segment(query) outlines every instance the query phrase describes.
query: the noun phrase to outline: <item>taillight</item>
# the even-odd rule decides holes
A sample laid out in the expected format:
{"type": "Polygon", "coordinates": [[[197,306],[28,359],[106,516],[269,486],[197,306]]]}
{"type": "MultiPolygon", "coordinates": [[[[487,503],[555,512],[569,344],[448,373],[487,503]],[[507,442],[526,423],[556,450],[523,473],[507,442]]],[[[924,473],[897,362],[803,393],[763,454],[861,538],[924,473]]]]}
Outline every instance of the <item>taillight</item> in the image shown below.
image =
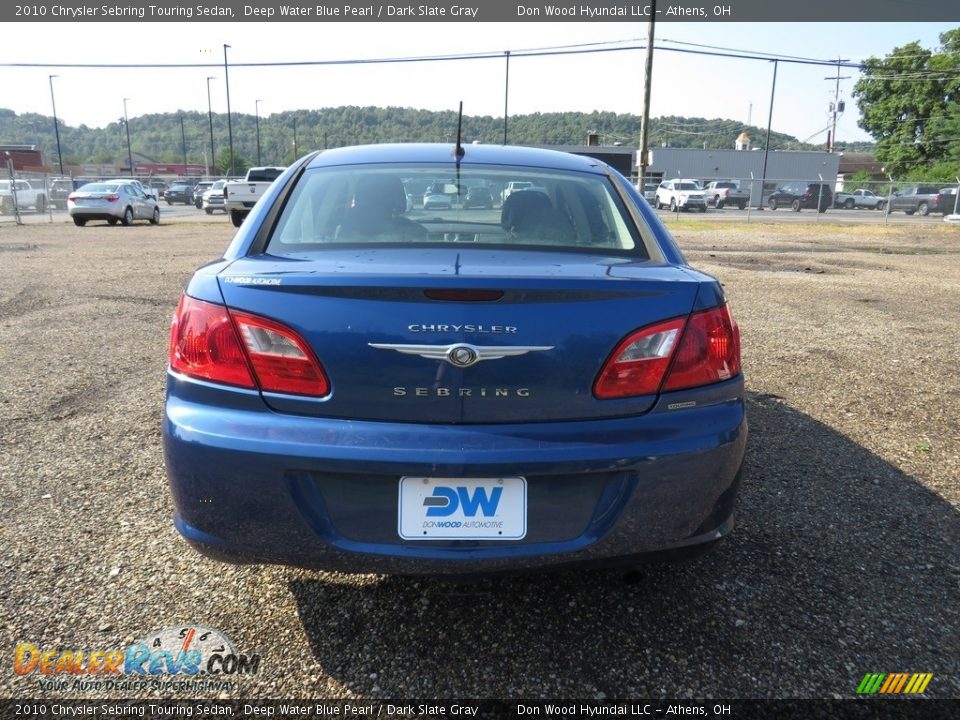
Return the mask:
{"type": "Polygon", "coordinates": [[[594,395],[600,399],[609,399],[653,394],[658,391],[684,325],[684,318],[678,318],[673,320],[646,327],[631,334],[619,344],[602,369],[594,384],[594,395]]]}
{"type": "Polygon", "coordinates": [[[304,340],[289,328],[268,319],[240,312],[232,313],[261,389],[270,392],[316,396],[326,396],[329,391],[329,383],[323,370],[304,340]]]}
{"type": "Polygon", "coordinates": [[[739,331],[730,314],[728,307],[724,306],[692,314],[688,320],[679,318],[643,328],[631,334],[619,344],[602,369],[594,384],[594,395],[600,399],[624,398],[678,390],[706,385],[730,379],[740,372],[740,354],[739,331]]]}
{"type": "Polygon", "coordinates": [[[183,295],[178,306],[171,328],[169,358],[171,369],[192,377],[251,389],[256,388],[248,363],[235,328],[225,307],[205,302],[183,295]]]}
{"type": "Polygon", "coordinates": [[[78,196],[75,194],[70,194],[67,199],[70,201],[74,202],[77,200],[78,196]]]}
{"type": "Polygon", "coordinates": [[[119,199],[119,195],[115,194],[110,194],[112,195],[107,195],[103,197],[103,199],[109,202],[115,202],[119,199]]]}
{"type": "Polygon", "coordinates": [[[185,296],[181,298],[171,329],[169,358],[172,370],[186,375],[215,382],[276,393],[323,396],[329,393],[329,383],[322,368],[304,341],[292,330],[271,320],[242,312],[230,312],[224,307],[185,296]]]}
{"type": "Polygon", "coordinates": [[[728,306],[724,306],[692,314],[683,335],[673,363],[663,386],[663,391],[672,391],[712,384],[730,379],[741,372],[739,329],[733,319],[728,306]]]}

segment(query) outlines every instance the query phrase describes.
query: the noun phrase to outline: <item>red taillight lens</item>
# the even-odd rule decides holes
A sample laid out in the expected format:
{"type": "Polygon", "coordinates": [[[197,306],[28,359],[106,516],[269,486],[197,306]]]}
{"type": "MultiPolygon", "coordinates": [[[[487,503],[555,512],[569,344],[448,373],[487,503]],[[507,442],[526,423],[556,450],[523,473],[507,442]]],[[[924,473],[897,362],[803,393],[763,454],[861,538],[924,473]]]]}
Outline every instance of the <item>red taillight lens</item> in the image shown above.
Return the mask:
{"type": "Polygon", "coordinates": [[[185,295],[181,299],[171,329],[169,358],[172,370],[186,375],[220,383],[278,393],[317,396],[329,394],[329,383],[322,368],[304,341],[289,328],[268,319],[241,312],[230,313],[225,307],[197,300],[185,295]]]}
{"type": "Polygon", "coordinates": [[[684,325],[684,319],[678,318],[673,320],[646,327],[631,334],[619,344],[600,372],[594,384],[594,395],[600,399],[609,399],[653,394],[658,391],[684,325]]]}
{"type": "Polygon", "coordinates": [[[664,392],[678,390],[706,385],[727,380],[741,372],[739,329],[733,319],[728,306],[724,306],[693,314],[689,321],[676,354],[676,358],[663,385],[664,392]]]}
{"type": "Polygon", "coordinates": [[[631,334],[619,344],[599,374],[594,384],[594,395],[600,399],[612,399],[654,394],[660,391],[673,391],[721,382],[740,373],[740,352],[739,331],[726,305],[721,307],[692,314],[688,320],[679,318],[643,328],[631,334]]]}
{"type": "Polygon", "coordinates": [[[113,194],[110,195],[107,195],[102,198],[106,200],[106,201],[111,202],[115,202],[119,199],[119,195],[113,194]]]}
{"type": "Polygon", "coordinates": [[[303,339],[290,329],[271,320],[241,312],[233,312],[233,316],[261,389],[270,392],[316,396],[326,396],[329,391],[329,383],[322,368],[303,339]]]}
{"type": "Polygon", "coordinates": [[[171,369],[189,376],[211,381],[248,388],[257,388],[234,325],[225,307],[205,302],[183,295],[178,306],[171,328],[169,359],[171,369]]]}
{"type": "Polygon", "coordinates": [[[77,200],[78,196],[75,194],[71,194],[68,196],[68,200],[74,202],[77,200]]]}

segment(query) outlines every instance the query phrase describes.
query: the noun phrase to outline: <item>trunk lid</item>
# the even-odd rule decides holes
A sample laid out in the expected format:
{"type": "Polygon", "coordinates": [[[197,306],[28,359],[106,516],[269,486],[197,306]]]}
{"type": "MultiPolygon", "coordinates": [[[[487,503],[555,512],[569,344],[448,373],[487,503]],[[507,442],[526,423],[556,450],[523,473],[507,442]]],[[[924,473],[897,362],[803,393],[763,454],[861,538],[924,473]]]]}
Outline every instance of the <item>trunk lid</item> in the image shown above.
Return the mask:
{"type": "Polygon", "coordinates": [[[592,394],[593,381],[616,344],[631,331],[658,321],[691,313],[700,281],[685,269],[621,257],[560,253],[467,249],[374,249],[332,250],[303,259],[254,256],[235,261],[218,276],[227,306],[280,321],[301,335],[313,349],[331,381],[332,393],[322,400],[265,395],[266,402],[276,411],[348,419],[428,423],[536,422],[620,416],[644,412],[653,404],[655,396],[599,401],[592,394]],[[463,291],[485,291],[479,297],[501,296],[495,300],[462,299],[463,291]]]}

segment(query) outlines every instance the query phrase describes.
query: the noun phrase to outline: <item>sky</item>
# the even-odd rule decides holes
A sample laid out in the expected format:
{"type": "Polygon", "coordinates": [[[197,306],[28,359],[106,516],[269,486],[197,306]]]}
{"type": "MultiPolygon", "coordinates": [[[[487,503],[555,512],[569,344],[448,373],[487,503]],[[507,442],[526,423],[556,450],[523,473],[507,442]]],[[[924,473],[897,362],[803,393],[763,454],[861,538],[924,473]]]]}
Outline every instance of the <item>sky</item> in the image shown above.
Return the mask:
{"type": "MultiPolygon", "coordinates": [[[[7,23],[0,51],[0,63],[216,63],[220,67],[181,69],[0,68],[0,108],[52,115],[49,75],[56,74],[53,83],[58,118],[71,126],[101,127],[122,117],[124,97],[132,124],[140,115],[181,110],[207,112],[207,76],[214,112],[227,112],[222,46],[229,43],[229,63],[334,60],[415,56],[524,49],[597,43],[644,44],[647,23],[464,23],[274,23],[7,23]]],[[[231,111],[254,114],[257,100],[261,117],[288,110],[354,105],[396,106],[435,110],[455,109],[462,99],[465,114],[503,116],[505,63],[500,59],[372,65],[229,69],[231,111]]],[[[940,33],[955,26],[941,23],[657,23],[656,43],[665,47],[699,49],[689,43],[784,56],[859,61],[913,41],[933,50],[940,33]]],[[[513,58],[510,63],[509,114],[591,110],[641,114],[643,102],[644,50],[540,58],[513,58]]],[[[725,118],[766,127],[774,63],[656,51],[650,115],[725,118]]],[[[825,142],[835,81],[825,79],[836,71],[828,67],[779,63],[773,108],[772,129],[812,142],[825,142]]],[[[837,142],[871,139],[857,124],[858,110],[850,95],[858,72],[844,69],[839,91],[848,108],[838,121],[837,142]]]]}

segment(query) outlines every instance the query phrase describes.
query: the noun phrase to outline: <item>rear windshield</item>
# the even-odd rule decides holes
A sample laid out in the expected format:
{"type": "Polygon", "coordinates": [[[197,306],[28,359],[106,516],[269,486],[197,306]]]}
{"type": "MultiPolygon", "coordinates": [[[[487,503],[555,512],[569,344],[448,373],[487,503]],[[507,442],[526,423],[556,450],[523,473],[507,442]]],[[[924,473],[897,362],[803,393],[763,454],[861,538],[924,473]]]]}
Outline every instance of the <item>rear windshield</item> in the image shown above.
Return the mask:
{"type": "Polygon", "coordinates": [[[268,168],[269,169],[255,170],[248,171],[246,181],[251,182],[262,182],[269,181],[271,182],[281,175],[283,171],[282,169],[268,168]]]}
{"type": "Polygon", "coordinates": [[[295,256],[345,244],[418,244],[427,245],[463,243],[484,246],[541,247],[622,252],[648,257],[636,226],[615,187],[605,175],[507,166],[464,167],[456,177],[454,167],[404,165],[358,166],[308,170],[291,193],[265,251],[280,256],[295,256]],[[493,202],[479,206],[464,202],[470,187],[483,187],[489,192],[493,202]],[[425,202],[424,189],[452,188],[448,203],[425,202]],[[517,189],[522,181],[527,189],[517,189]]]}
{"type": "Polygon", "coordinates": [[[119,192],[120,185],[116,183],[91,183],[81,187],[79,191],[86,192],[119,192]]]}

